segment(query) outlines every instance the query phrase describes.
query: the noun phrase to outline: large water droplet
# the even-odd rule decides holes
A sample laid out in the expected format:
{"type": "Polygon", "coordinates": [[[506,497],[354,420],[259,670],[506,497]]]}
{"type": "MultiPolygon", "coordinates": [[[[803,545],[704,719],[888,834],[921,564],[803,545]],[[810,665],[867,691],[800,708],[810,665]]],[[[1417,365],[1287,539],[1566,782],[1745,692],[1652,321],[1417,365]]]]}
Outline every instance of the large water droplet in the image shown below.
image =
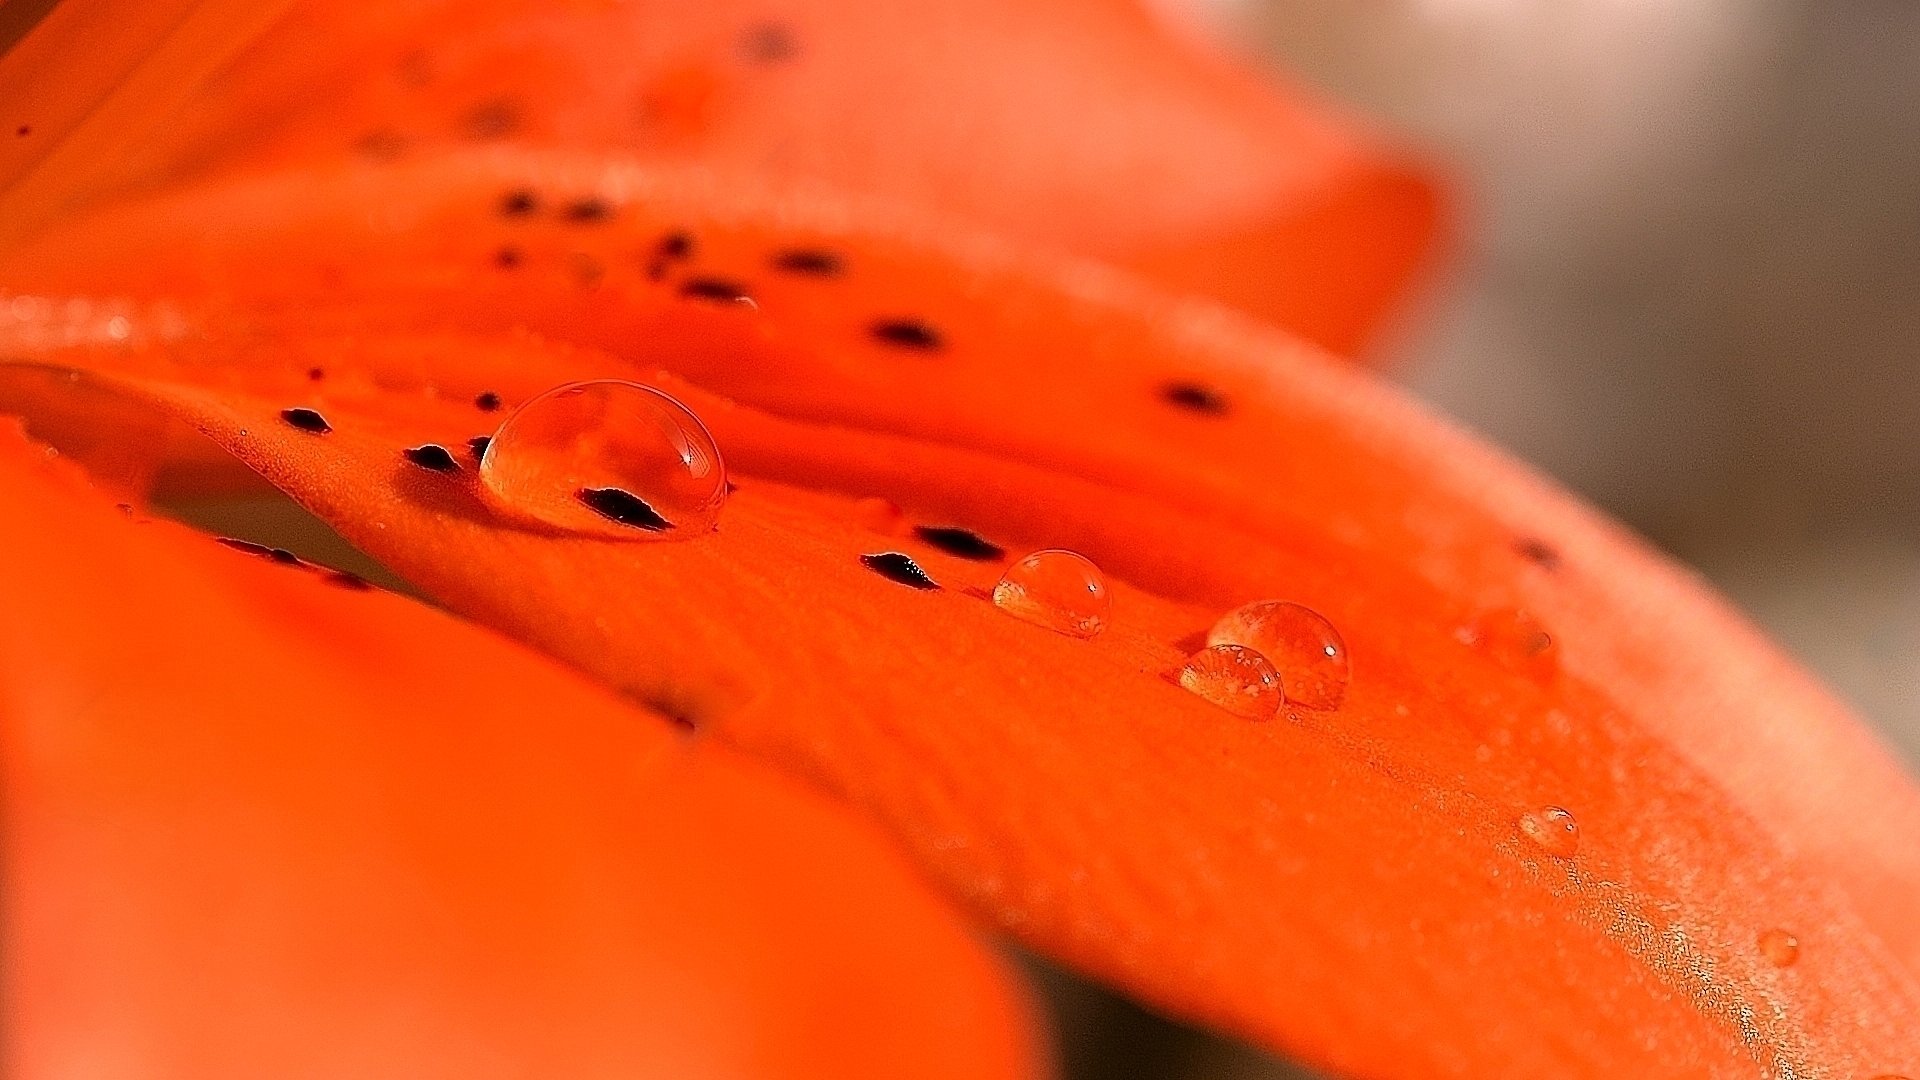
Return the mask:
{"type": "Polygon", "coordinates": [[[1764,959],[1774,967],[1785,967],[1793,965],[1798,960],[1799,950],[1799,943],[1796,936],[1784,929],[1774,928],[1763,932],[1758,939],[1759,948],[1764,959]]]}
{"type": "Polygon", "coordinates": [[[1112,601],[1099,570],[1090,560],[1067,550],[1047,549],[1029,555],[1013,564],[993,589],[992,600],[1002,610],[1015,617],[1071,636],[1091,639],[1105,627],[1112,601]]]}
{"type": "Polygon", "coordinates": [[[1264,656],[1255,650],[1231,644],[1209,646],[1190,656],[1179,676],[1180,684],[1190,691],[1236,715],[1259,720],[1270,719],[1278,713],[1285,700],[1280,674],[1264,656]]]}
{"type": "Polygon", "coordinates": [[[1578,823],[1570,812],[1557,806],[1547,806],[1527,813],[1520,818],[1519,827],[1523,835],[1539,848],[1551,855],[1568,859],[1577,853],[1580,840],[1578,823]]]}
{"type": "Polygon", "coordinates": [[[710,433],[693,413],[671,396],[647,386],[616,379],[563,385],[535,397],[513,411],[488,442],[479,467],[484,490],[503,511],[571,530],[620,537],[693,537],[712,530],[728,491],[724,465],[710,433]],[[609,513],[607,507],[625,508],[625,512],[609,513]]]}
{"type": "Polygon", "coordinates": [[[1312,709],[1336,709],[1342,700],[1350,680],[1350,661],[1344,641],[1331,623],[1318,613],[1299,604],[1269,600],[1246,605],[1222,617],[1207,634],[1208,645],[1234,644],[1248,647],[1262,654],[1283,672],[1288,701],[1312,709]]]}

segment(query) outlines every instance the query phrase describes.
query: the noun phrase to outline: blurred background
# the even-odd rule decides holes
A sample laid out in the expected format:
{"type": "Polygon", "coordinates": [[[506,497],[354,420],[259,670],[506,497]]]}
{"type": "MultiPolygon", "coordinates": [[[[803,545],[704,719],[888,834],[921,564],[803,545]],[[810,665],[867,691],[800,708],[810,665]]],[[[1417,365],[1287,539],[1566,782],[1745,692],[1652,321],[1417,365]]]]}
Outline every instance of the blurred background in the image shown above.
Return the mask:
{"type": "MultiPolygon", "coordinates": [[[[1885,730],[1898,752],[1920,769],[1920,265],[1920,5],[1907,0],[1154,0],[1167,16],[1293,74],[1426,150],[1454,176],[1458,227],[1452,258],[1382,346],[1389,367],[1411,390],[1594,499],[1707,576],[1885,730]]],[[[1311,1075],[1155,1019],[1057,975],[1048,976],[1075,1080],[1148,1076],[1270,1078],[1311,1075]]]]}

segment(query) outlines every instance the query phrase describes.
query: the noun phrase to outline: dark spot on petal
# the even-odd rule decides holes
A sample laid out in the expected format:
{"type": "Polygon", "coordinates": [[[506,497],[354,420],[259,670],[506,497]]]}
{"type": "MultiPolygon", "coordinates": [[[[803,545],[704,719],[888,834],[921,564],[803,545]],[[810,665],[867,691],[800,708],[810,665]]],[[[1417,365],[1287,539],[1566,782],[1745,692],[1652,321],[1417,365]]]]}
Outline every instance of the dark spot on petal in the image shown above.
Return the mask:
{"type": "Polygon", "coordinates": [[[974,561],[993,561],[1005,556],[1005,549],[988,541],[971,531],[963,528],[939,526],[915,526],[914,533],[923,541],[951,555],[974,561]]]}
{"type": "Polygon", "coordinates": [[[419,89],[429,84],[433,78],[432,66],[426,53],[421,50],[414,50],[401,58],[395,70],[396,79],[404,86],[411,89],[419,89]]]}
{"type": "Polygon", "coordinates": [[[16,137],[28,137],[32,132],[32,126],[23,124],[18,127],[16,131],[16,137]]]}
{"type": "Polygon", "coordinates": [[[344,571],[329,571],[323,579],[330,585],[355,591],[369,591],[374,588],[368,581],[355,574],[344,571]]]}
{"type": "Polygon", "coordinates": [[[797,57],[799,50],[798,42],[792,30],[783,24],[768,21],[749,28],[740,36],[740,48],[742,56],[751,63],[770,65],[787,62],[797,57]]]}
{"type": "Polygon", "coordinates": [[[670,265],[667,260],[655,258],[646,265],[646,277],[652,281],[659,281],[665,278],[670,265]]]}
{"type": "Polygon", "coordinates": [[[300,561],[297,556],[285,549],[277,548],[240,539],[223,537],[217,538],[217,542],[232,549],[258,556],[286,565],[297,565],[300,561]]]}
{"type": "Polygon", "coordinates": [[[937,330],[921,321],[910,319],[877,320],[869,330],[878,341],[891,346],[926,351],[939,350],[943,345],[943,338],[937,330]]]}
{"type": "Polygon", "coordinates": [[[284,422],[300,430],[316,434],[324,434],[332,431],[331,426],[319,412],[309,408],[297,407],[282,410],[280,415],[284,422]]]}
{"type": "Polygon", "coordinates": [[[725,491],[727,494],[731,494],[739,489],[739,486],[734,482],[728,479],[725,483],[725,491]]]}
{"type": "Polygon", "coordinates": [[[734,282],[716,278],[696,278],[685,281],[680,287],[680,294],[687,297],[725,303],[735,303],[752,300],[744,287],[734,282]]]}
{"type": "Polygon", "coordinates": [[[410,141],[404,136],[391,130],[381,129],[365,134],[353,144],[353,149],[364,158],[378,162],[388,162],[398,159],[406,152],[410,141]]]}
{"type": "Polygon", "coordinates": [[[605,276],[605,266],[600,260],[586,253],[576,252],[570,255],[569,260],[570,269],[577,283],[584,288],[593,288],[598,286],[605,276]]]}
{"type": "Polygon", "coordinates": [[[512,218],[529,216],[537,212],[539,205],[538,195],[532,190],[525,188],[510,190],[502,196],[499,206],[499,211],[502,216],[512,218]]]}
{"type": "Polygon", "coordinates": [[[458,464],[455,458],[445,447],[430,443],[404,450],[403,455],[408,461],[420,467],[439,472],[448,472],[457,470],[458,464]]]}
{"type": "Polygon", "coordinates": [[[683,231],[675,231],[664,235],[657,245],[655,251],[656,258],[666,260],[680,260],[690,258],[695,251],[695,241],[692,235],[683,231]]]}
{"type": "Polygon", "coordinates": [[[134,515],[134,507],[128,503],[116,503],[115,507],[125,516],[131,519],[134,515]]]}
{"type": "Polygon", "coordinates": [[[606,201],[593,197],[586,197],[569,202],[562,210],[562,218],[569,222],[579,224],[593,224],[603,222],[612,216],[612,208],[606,201]]]}
{"type": "Polygon", "coordinates": [[[495,255],[494,261],[497,266],[503,269],[516,269],[523,263],[523,255],[519,249],[511,246],[499,248],[495,255]]]}
{"type": "Polygon", "coordinates": [[[513,100],[497,99],[478,104],[460,119],[460,130],[465,137],[477,141],[490,141],[505,138],[515,134],[522,128],[524,120],[521,108],[513,100]]]}
{"type": "Polygon", "coordinates": [[[673,524],[662,517],[643,499],[619,488],[584,488],[576,492],[576,498],[595,512],[617,523],[651,531],[660,531],[673,528],[673,524]]]}
{"type": "Polygon", "coordinates": [[[770,261],[773,268],[782,272],[820,277],[837,277],[845,272],[845,262],[842,257],[832,252],[814,249],[790,249],[777,252],[770,261]]]}
{"type": "Polygon", "coordinates": [[[860,561],[869,569],[897,583],[917,589],[926,590],[939,589],[939,585],[908,555],[896,552],[860,555],[860,561]]]}
{"type": "Polygon", "coordinates": [[[1515,541],[1514,549],[1517,554],[1546,570],[1557,570],[1562,564],[1562,558],[1559,551],[1541,539],[1530,537],[1524,537],[1515,541]]]}
{"type": "Polygon", "coordinates": [[[476,463],[482,460],[490,443],[491,437],[483,435],[470,438],[467,443],[469,451],[476,463]]]}
{"type": "Polygon", "coordinates": [[[1216,416],[1229,412],[1229,405],[1225,397],[1216,390],[1202,384],[1187,382],[1173,382],[1161,387],[1161,397],[1168,403],[1197,413],[1216,416]]]}
{"type": "Polygon", "coordinates": [[[502,399],[497,393],[489,391],[478,394],[474,401],[475,406],[482,411],[490,412],[498,410],[502,404],[502,399]]]}
{"type": "Polygon", "coordinates": [[[308,379],[314,381],[322,381],[325,377],[325,370],[319,367],[313,367],[308,369],[307,374],[308,379]]]}

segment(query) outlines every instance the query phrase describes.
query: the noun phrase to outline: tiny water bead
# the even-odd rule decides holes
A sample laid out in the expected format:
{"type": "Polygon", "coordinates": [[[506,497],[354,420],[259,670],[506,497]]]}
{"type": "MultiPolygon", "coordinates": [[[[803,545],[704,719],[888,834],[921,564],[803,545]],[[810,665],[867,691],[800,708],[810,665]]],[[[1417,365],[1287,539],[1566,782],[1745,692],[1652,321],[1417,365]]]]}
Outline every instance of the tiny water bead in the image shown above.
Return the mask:
{"type": "Polygon", "coordinates": [[[622,537],[697,536],[713,529],[728,492],[724,464],[710,433],[694,414],[674,398],[651,387],[618,379],[567,384],[536,396],[513,411],[481,450],[478,440],[469,445],[480,452],[482,486],[489,499],[505,512],[575,531],[622,537]]]}
{"type": "Polygon", "coordinates": [[[1797,961],[1799,954],[1799,942],[1795,935],[1783,929],[1775,928],[1763,932],[1758,939],[1758,945],[1763,958],[1771,965],[1778,968],[1790,967],[1797,961]]]}
{"type": "Polygon", "coordinates": [[[1224,644],[1208,646],[1188,658],[1179,675],[1180,686],[1238,716],[1267,721],[1276,715],[1285,701],[1281,675],[1259,651],[1237,645],[1224,644]]]}
{"type": "Polygon", "coordinates": [[[1526,813],[1519,819],[1519,827],[1522,834],[1537,847],[1551,855],[1568,859],[1577,853],[1580,841],[1579,826],[1572,814],[1563,808],[1555,806],[1547,806],[1526,813]]]}
{"type": "Polygon", "coordinates": [[[1049,549],[1032,553],[1012,565],[991,593],[994,604],[1009,615],[1072,637],[1091,638],[1102,631],[1111,611],[1111,598],[1099,569],[1089,560],[1072,551],[1049,549]]]}
{"type": "Polygon", "coordinates": [[[1344,640],[1331,623],[1317,612],[1297,603],[1269,600],[1248,604],[1222,617],[1210,630],[1206,640],[1209,645],[1236,644],[1258,651],[1283,672],[1288,700],[1307,709],[1330,710],[1339,707],[1350,681],[1350,659],[1344,640]]]}

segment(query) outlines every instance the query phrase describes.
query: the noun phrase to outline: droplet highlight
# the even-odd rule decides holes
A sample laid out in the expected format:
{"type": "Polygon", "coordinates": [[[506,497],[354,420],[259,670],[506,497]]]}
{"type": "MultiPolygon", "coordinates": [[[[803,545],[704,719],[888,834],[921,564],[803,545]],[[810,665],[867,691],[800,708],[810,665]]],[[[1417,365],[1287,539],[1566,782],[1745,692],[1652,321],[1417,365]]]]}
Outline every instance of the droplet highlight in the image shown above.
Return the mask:
{"type": "Polygon", "coordinates": [[[1577,853],[1580,841],[1579,825],[1572,814],[1562,807],[1547,806],[1524,814],[1519,821],[1520,832],[1538,848],[1556,857],[1569,858],[1577,853]]]}
{"type": "Polygon", "coordinates": [[[1207,645],[1237,644],[1259,652],[1283,673],[1287,701],[1316,711],[1336,709],[1344,699],[1350,680],[1350,659],[1344,640],[1329,620],[1308,607],[1287,601],[1267,600],[1245,605],[1222,617],[1208,632],[1207,645]]]}
{"type": "Polygon", "coordinates": [[[1105,628],[1111,609],[1111,598],[1101,573],[1091,561],[1074,552],[1050,548],[1029,555],[1016,562],[997,583],[992,594],[993,603],[1004,612],[1016,618],[1072,637],[1093,638],[1105,628]]]}
{"type": "Polygon", "coordinates": [[[501,512],[578,532],[629,538],[697,536],[714,528],[728,492],[725,468],[716,444],[699,418],[676,399],[652,387],[617,379],[563,385],[533,398],[514,410],[485,445],[479,470],[484,493],[501,512]]]}
{"type": "Polygon", "coordinates": [[[1278,670],[1258,651],[1235,644],[1210,645],[1188,658],[1179,675],[1180,686],[1235,715],[1257,720],[1268,720],[1277,715],[1285,700],[1282,678],[1278,670]]]}
{"type": "Polygon", "coordinates": [[[1799,956],[1800,947],[1797,937],[1784,929],[1774,928],[1762,933],[1758,940],[1758,947],[1763,958],[1772,966],[1779,968],[1791,966],[1796,962],[1799,956]]]}

